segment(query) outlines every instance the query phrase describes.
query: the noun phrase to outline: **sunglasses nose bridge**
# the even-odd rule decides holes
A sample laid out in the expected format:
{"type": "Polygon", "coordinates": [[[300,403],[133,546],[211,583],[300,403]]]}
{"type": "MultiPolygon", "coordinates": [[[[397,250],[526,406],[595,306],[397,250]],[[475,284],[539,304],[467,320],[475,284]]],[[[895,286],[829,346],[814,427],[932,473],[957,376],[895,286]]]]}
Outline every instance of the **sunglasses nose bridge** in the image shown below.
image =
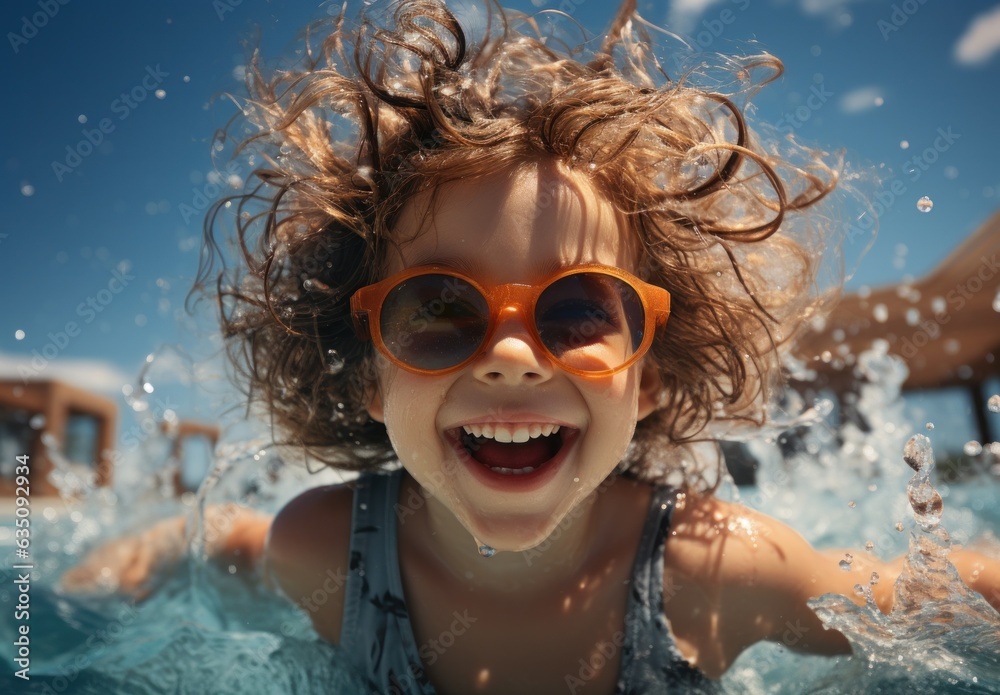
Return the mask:
{"type": "Polygon", "coordinates": [[[531,342],[535,342],[534,320],[531,300],[533,287],[529,285],[511,284],[506,284],[493,287],[489,299],[492,315],[492,327],[486,343],[495,343],[498,339],[511,334],[519,334],[525,337],[531,336],[531,342]]]}
{"type": "Polygon", "coordinates": [[[506,284],[495,288],[492,299],[497,326],[519,315],[526,328],[533,320],[531,313],[532,309],[530,299],[532,289],[530,285],[506,284]]]}

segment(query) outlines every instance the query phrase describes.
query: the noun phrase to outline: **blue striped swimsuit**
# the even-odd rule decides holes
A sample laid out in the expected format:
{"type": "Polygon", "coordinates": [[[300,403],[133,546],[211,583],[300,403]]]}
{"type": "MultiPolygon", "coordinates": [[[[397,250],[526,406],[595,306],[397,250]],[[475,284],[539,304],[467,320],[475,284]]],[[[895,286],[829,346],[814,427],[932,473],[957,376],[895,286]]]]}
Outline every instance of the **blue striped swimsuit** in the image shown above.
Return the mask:
{"type": "MultiPolygon", "coordinates": [[[[436,695],[423,667],[405,603],[397,551],[397,523],[395,511],[404,470],[399,469],[389,474],[362,473],[354,489],[350,559],[340,645],[374,693],[381,695],[436,695]]],[[[668,692],[715,692],[714,683],[693,667],[680,654],[671,636],[663,613],[663,551],[677,492],[661,486],[654,491],[633,569],[625,623],[625,637],[615,695],[662,695],[668,692]]]]}

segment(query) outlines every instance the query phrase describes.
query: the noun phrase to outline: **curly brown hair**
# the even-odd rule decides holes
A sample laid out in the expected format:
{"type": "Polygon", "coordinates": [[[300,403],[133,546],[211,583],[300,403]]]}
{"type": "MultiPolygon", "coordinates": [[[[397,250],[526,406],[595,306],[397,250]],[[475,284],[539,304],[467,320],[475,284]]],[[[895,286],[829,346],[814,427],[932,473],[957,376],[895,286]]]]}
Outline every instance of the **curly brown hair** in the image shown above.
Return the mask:
{"type": "Polygon", "coordinates": [[[306,31],[304,58],[295,66],[266,73],[255,50],[247,70],[246,122],[255,129],[235,150],[260,162],[242,193],[219,202],[209,214],[197,288],[214,276],[228,353],[251,402],[262,401],[287,438],[324,462],[341,469],[362,470],[384,466],[395,458],[384,426],[368,417],[364,404],[373,382],[372,346],[355,338],[348,301],[356,289],[379,280],[399,210],[417,193],[546,158],[583,173],[627,219],[644,252],[640,270],[643,278],[670,290],[672,317],[647,356],[658,366],[663,387],[659,410],[638,424],[626,466],[645,478],[666,473],[654,460],[662,445],[707,437],[706,424],[717,421],[763,422],[766,401],[779,374],[779,350],[822,304],[814,258],[833,226],[813,206],[836,186],[840,164],[789,139],[765,147],[747,125],[740,102],[782,73],[782,63],[766,54],[724,60],[723,72],[678,64],[677,75],[668,74],[633,0],[625,0],[601,40],[568,47],[540,31],[538,18],[503,9],[486,0],[478,40],[473,40],[453,13],[438,0],[409,0],[369,9],[353,22],[344,14],[306,31]],[[221,212],[235,203],[240,268],[212,270],[221,249],[215,237],[221,212]]]}

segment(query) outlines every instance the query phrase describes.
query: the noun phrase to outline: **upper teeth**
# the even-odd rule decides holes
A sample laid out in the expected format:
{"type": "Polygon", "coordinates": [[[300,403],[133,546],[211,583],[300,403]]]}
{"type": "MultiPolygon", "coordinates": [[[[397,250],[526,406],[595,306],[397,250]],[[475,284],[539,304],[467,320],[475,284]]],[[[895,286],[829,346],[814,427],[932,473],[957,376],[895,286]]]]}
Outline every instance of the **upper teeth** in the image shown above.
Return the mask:
{"type": "Polygon", "coordinates": [[[534,438],[551,435],[559,431],[560,425],[544,424],[521,424],[515,425],[493,424],[480,424],[476,425],[464,425],[463,428],[466,433],[476,437],[485,437],[504,443],[522,443],[534,438]]]}

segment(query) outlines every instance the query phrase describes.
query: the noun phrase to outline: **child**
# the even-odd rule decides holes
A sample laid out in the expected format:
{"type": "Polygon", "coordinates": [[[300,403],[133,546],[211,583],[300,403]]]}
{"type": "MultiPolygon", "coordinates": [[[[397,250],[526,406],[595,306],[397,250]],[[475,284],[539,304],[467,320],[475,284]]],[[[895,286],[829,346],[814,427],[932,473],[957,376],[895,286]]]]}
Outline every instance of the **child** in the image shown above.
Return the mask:
{"type": "MultiPolygon", "coordinates": [[[[308,612],[318,634],[343,648],[378,693],[627,693],[709,688],[746,646],[796,630],[797,648],[826,655],[851,652],[844,635],[824,628],[806,601],[831,592],[849,596],[877,570],[874,599],[888,611],[899,565],[856,559],[848,572],[777,520],[715,498],[708,477],[686,463],[684,443],[706,438],[714,422],[760,422],[778,370],[777,353],[817,307],[816,254],[833,229],[812,211],[835,186],[839,169],[789,141],[782,157],[756,143],[737,102],[754,84],[780,75],[780,63],[765,55],[735,63],[736,93],[700,89],[658,63],[632,0],[625,0],[602,42],[566,52],[527,33],[534,21],[487,6],[485,36],[473,42],[440,2],[417,0],[395,4],[381,28],[373,8],[355,32],[342,17],[303,69],[280,72],[269,82],[255,64],[249,74],[251,119],[260,130],[246,142],[268,154],[254,190],[239,199],[239,238],[248,271],[233,285],[220,278],[223,323],[234,361],[290,439],[336,467],[363,472],[354,483],[305,491],[271,519],[243,512],[221,514],[217,555],[261,558],[267,579],[308,612]]],[[[972,587],[1000,607],[1000,563],[956,550],[950,557],[972,587]]],[[[148,556],[123,572],[136,587],[147,574],[148,556]]],[[[172,519],[153,534],[179,535],[183,524],[172,519]]]]}

